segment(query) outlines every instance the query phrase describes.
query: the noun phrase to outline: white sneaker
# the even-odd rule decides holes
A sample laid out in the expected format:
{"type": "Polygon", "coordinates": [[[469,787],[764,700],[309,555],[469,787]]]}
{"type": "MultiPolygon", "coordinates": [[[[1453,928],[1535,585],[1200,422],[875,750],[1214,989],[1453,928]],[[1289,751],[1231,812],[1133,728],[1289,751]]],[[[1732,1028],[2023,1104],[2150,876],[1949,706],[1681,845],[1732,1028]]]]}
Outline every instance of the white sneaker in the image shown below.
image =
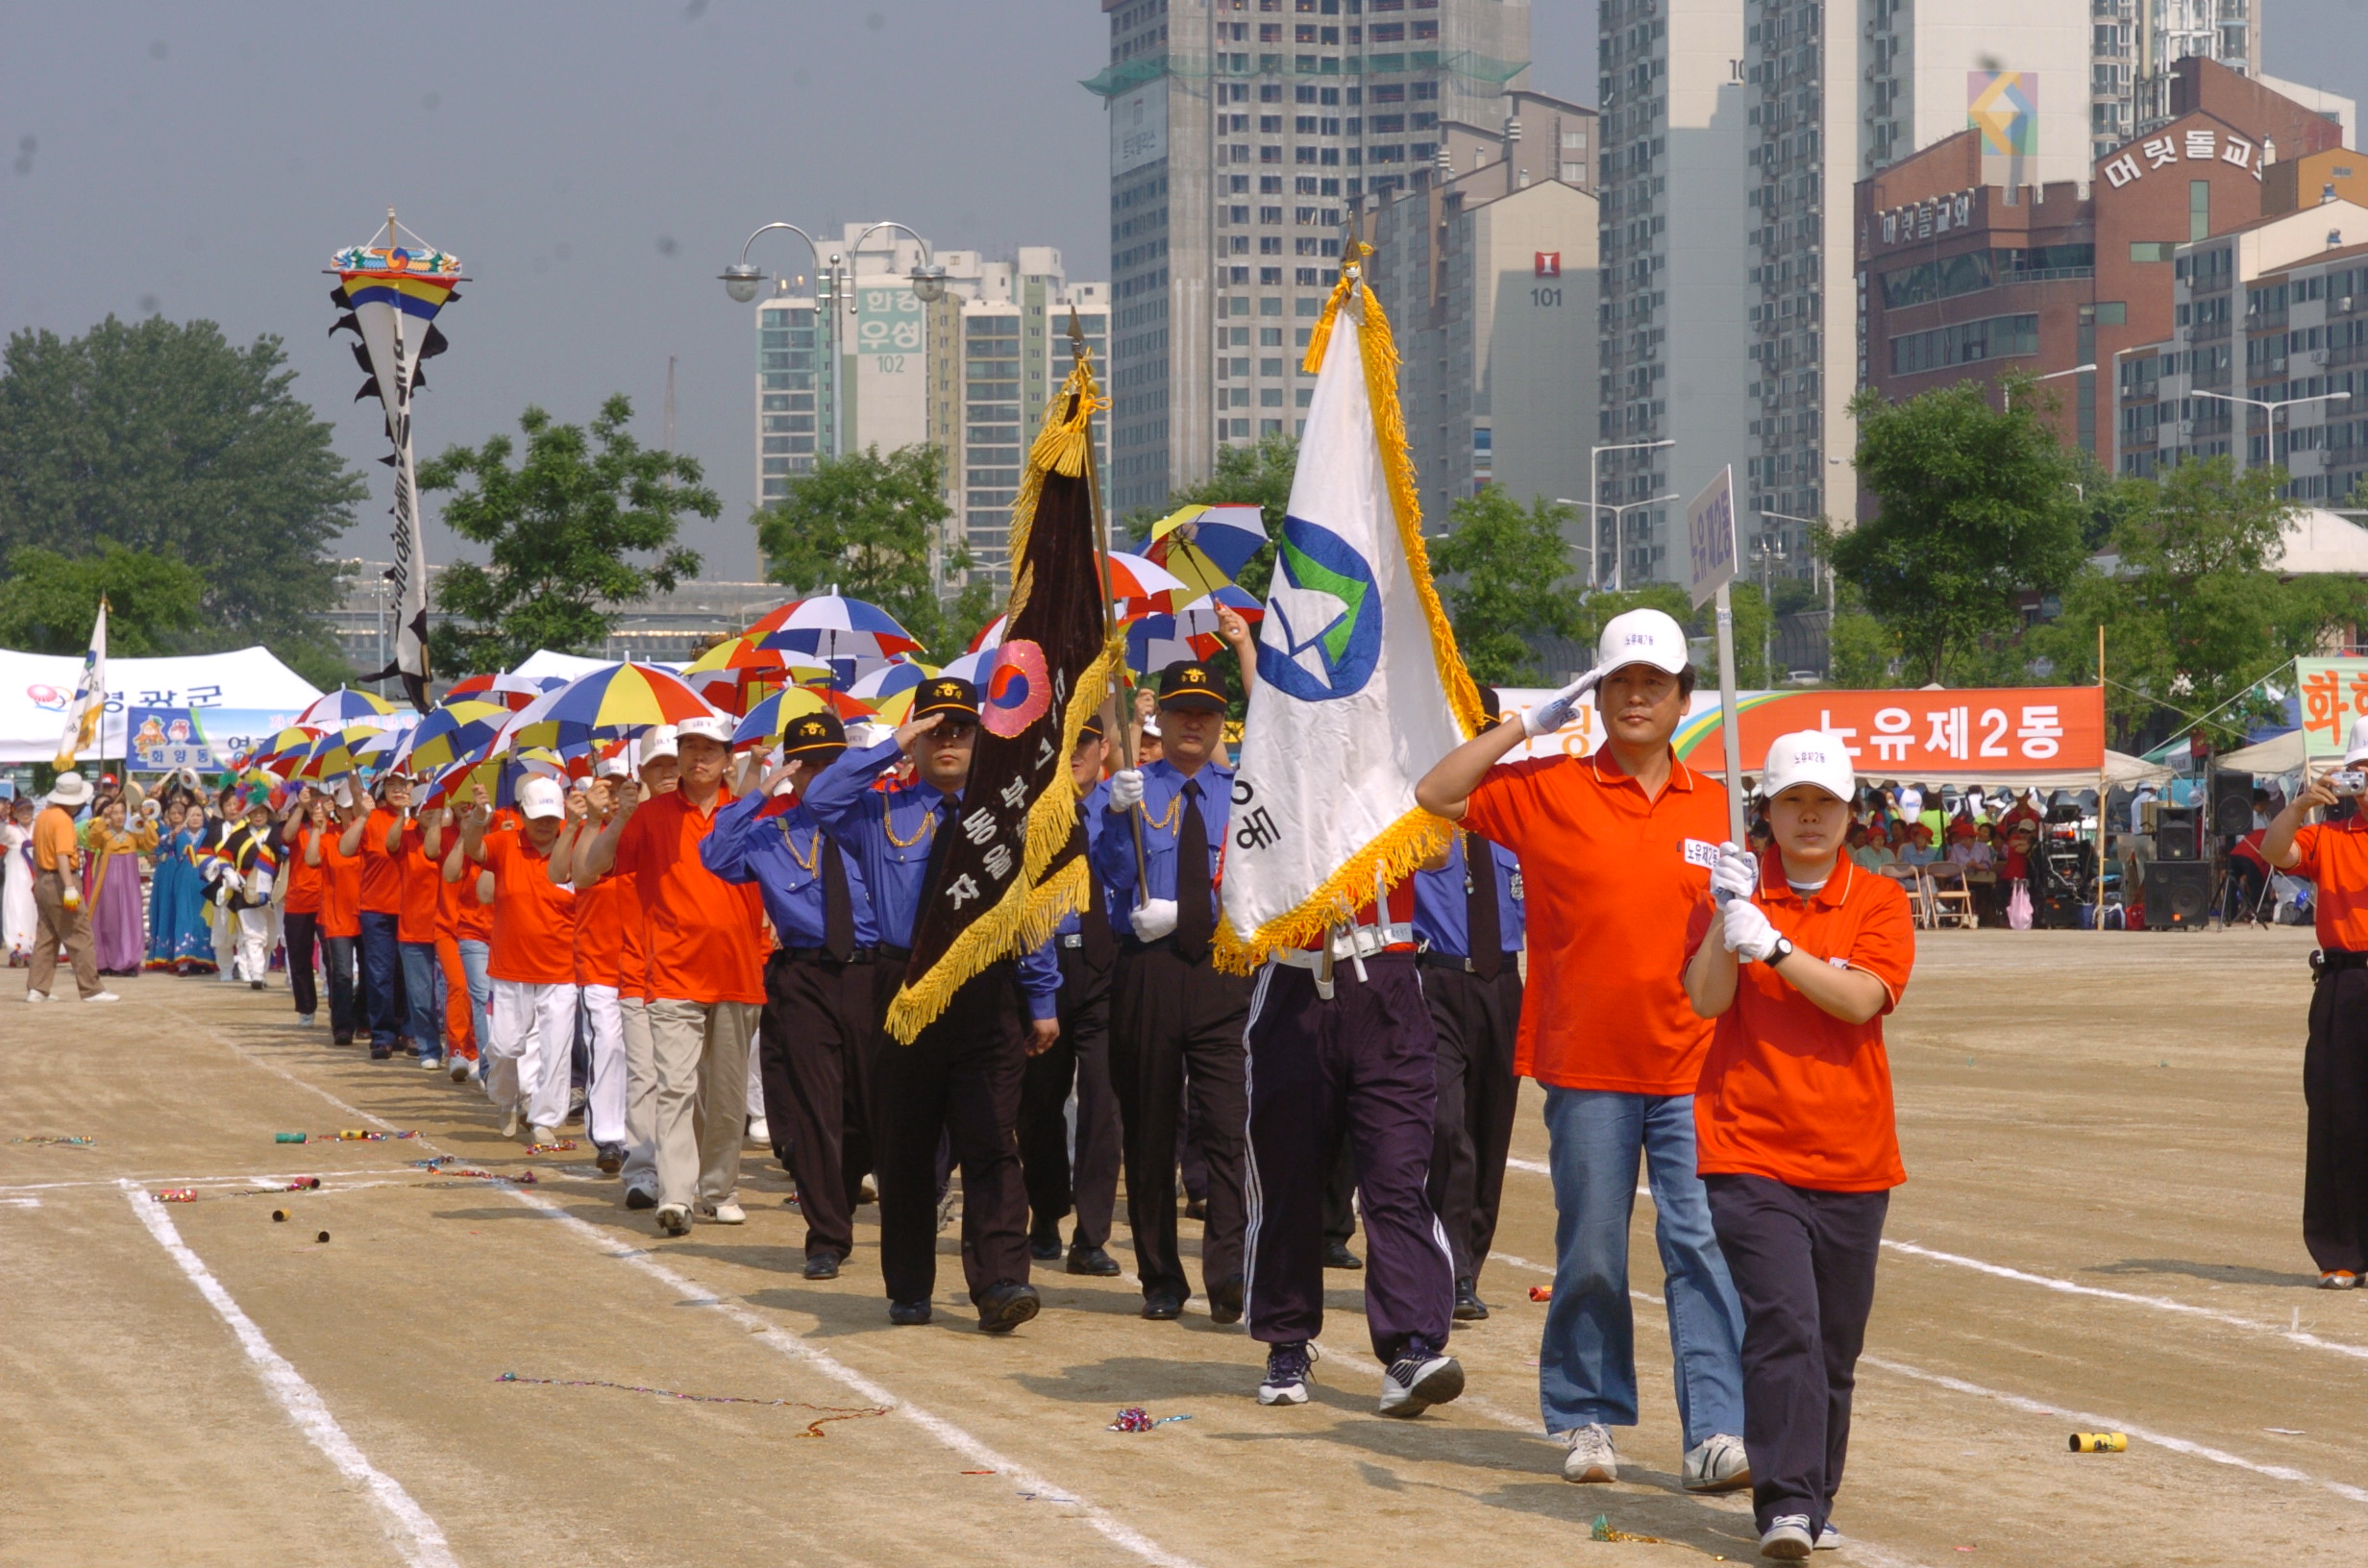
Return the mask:
{"type": "Polygon", "coordinates": [[[1617,1460],[1610,1429],[1601,1423],[1590,1423],[1562,1434],[1567,1451],[1561,1469],[1565,1479],[1574,1483],[1610,1483],[1617,1481],[1617,1460]]]}
{"type": "Polygon", "coordinates": [[[50,998],[47,992],[29,990],[24,997],[27,1002],[36,1004],[47,1002],[50,998]]]}
{"type": "Polygon", "coordinates": [[[1799,1560],[1809,1557],[1815,1544],[1809,1529],[1810,1519],[1807,1514],[1788,1514],[1775,1517],[1761,1538],[1760,1551],[1763,1557],[1783,1560],[1799,1560]]]}
{"type": "Polygon", "coordinates": [[[536,1144],[554,1144],[561,1140],[557,1129],[547,1126],[535,1125],[530,1128],[530,1142],[536,1144]]]}
{"type": "Polygon", "coordinates": [[[115,1003],[121,999],[117,994],[108,991],[103,990],[81,998],[85,1003],[115,1003]]]}
{"type": "Polygon", "coordinates": [[[1814,1544],[1814,1550],[1823,1551],[1835,1551],[1839,1549],[1843,1543],[1843,1538],[1840,1532],[1829,1523],[1820,1530],[1814,1544]]]}
{"type": "Polygon", "coordinates": [[[448,1060],[449,1073],[451,1081],[457,1084],[466,1082],[470,1075],[471,1064],[466,1060],[457,1056],[450,1056],[448,1060]]]}
{"type": "Polygon", "coordinates": [[[521,1119],[517,1110],[511,1110],[506,1115],[501,1135],[506,1139],[514,1139],[518,1134],[521,1124],[521,1119]]]}
{"type": "Polygon", "coordinates": [[[1464,1390],[1465,1376],[1459,1362],[1418,1337],[1409,1341],[1403,1353],[1385,1369],[1378,1406],[1379,1414],[1409,1419],[1430,1407],[1455,1400],[1464,1390]]]}
{"type": "Polygon", "coordinates": [[[877,1202],[878,1192],[875,1177],[871,1174],[866,1174],[861,1180],[858,1190],[858,1202],[862,1204],[874,1204],[877,1202]]]}
{"type": "Polygon", "coordinates": [[[747,1125],[746,1136],[747,1141],[762,1145],[770,1145],[769,1124],[766,1115],[759,1115],[750,1118],[747,1125]]]}
{"type": "Polygon", "coordinates": [[[1305,1405],[1310,1397],[1307,1383],[1310,1370],[1320,1354],[1314,1340],[1295,1343],[1277,1343],[1270,1347],[1266,1372],[1257,1393],[1258,1404],[1266,1407],[1305,1405]]]}
{"type": "Polygon", "coordinates": [[[677,1237],[687,1235],[691,1226],[688,1212],[678,1205],[661,1205],[656,1212],[655,1218],[660,1231],[666,1235],[677,1237]]]}
{"type": "Polygon", "coordinates": [[[697,1204],[696,1213],[700,1219],[713,1223],[728,1225],[737,1225],[745,1223],[747,1217],[744,1209],[735,1201],[728,1200],[719,1204],[712,1204],[703,1200],[697,1204]]]}
{"type": "Polygon", "coordinates": [[[1705,1439],[1683,1458],[1682,1483],[1687,1492],[1714,1493],[1748,1487],[1753,1482],[1744,1446],[1739,1438],[1732,1434],[1718,1433],[1705,1439]]]}

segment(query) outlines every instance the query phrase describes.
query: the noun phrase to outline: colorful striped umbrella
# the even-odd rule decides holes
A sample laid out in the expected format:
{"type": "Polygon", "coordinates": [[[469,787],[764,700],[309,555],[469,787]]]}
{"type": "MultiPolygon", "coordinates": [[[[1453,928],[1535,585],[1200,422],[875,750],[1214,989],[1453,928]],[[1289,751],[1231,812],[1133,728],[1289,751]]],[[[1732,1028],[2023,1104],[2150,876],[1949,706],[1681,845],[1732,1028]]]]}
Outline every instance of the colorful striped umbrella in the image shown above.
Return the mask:
{"type": "Polygon", "coordinates": [[[1229,582],[1268,540],[1262,508],[1255,503],[1228,503],[1217,505],[1190,504],[1154,524],[1144,553],[1179,576],[1192,576],[1196,570],[1212,570],[1229,582]]]}
{"type": "Polygon", "coordinates": [[[1130,669],[1144,675],[1153,674],[1174,662],[1198,660],[1202,656],[1197,648],[1178,631],[1176,616],[1152,614],[1137,619],[1127,626],[1128,652],[1127,662],[1130,669]]]}
{"type": "Polygon", "coordinates": [[[1220,634],[1220,609],[1232,609],[1254,626],[1264,618],[1265,606],[1246,591],[1228,585],[1180,607],[1172,616],[1175,634],[1192,643],[1202,659],[1213,657],[1226,646],[1220,634]]]}
{"type": "Polygon", "coordinates": [[[499,701],[466,698],[456,701],[449,698],[426,716],[410,733],[407,747],[397,763],[415,772],[439,773],[463,759],[481,758],[508,718],[511,710],[499,701]]]}
{"type": "Polygon", "coordinates": [[[327,729],[335,729],[381,721],[376,727],[387,727],[382,722],[394,713],[393,705],[374,695],[342,687],[312,701],[294,721],[297,725],[327,729]]]}
{"type": "Polygon", "coordinates": [[[1145,556],[1114,551],[1105,556],[1109,592],[1114,601],[1122,606],[1119,619],[1126,620],[1142,614],[1171,612],[1179,604],[1198,596],[1203,590],[1188,582],[1145,556]]]}
{"type": "Polygon", "coordinates": [[[244,766],[270,772],[282,778],[289,776],[324,731],[318,727],[296,725],[284,728],[255,748],[246,759],[244,766]]]}
{"type": "Polygon", "coordinates": [[[842,693],[802,686],[785,688],[761,700],[736,724],[731,743],[734,749],[777,744],[793,719],[825,710],[836,713],[843,719],[872,719],[873,708],[842,693]]]}
{"type": "Polygon", "coordinates": [[[765,686],[781,686],[835,678],[836,673],[828,664],[792,650],[763,647],[749,636],[732,638],[707,650],[682,669],[682,679],[706,701],[741,715],[765,686]]]}
{"type": "Polygon", "coordinates": [[[749,629],[748,638],[763,647],[819,655],[827,661],[844,658],[890,658],[899,653],[919,651],[922,644],[885,611],[870,603],[832,593],[791,602],[766,614],[749,629]]]}
{"type": "Polygon", "coordinates": [[[542,716],[569,739],[615,739],[655,725],[678,723],[693,717],[713,717],[717,711],[677,674],[647,665],[627,663],[607,666],[587,674],[549,696],[549,705],[542,716]]]}
{"type": "Polygon", "coordinates": [[[847,688],[847,696],[876,707],[889,698],[913,689],[939,672],[937,668],[909,658],[895,661],[857,679],[847,688]]]}

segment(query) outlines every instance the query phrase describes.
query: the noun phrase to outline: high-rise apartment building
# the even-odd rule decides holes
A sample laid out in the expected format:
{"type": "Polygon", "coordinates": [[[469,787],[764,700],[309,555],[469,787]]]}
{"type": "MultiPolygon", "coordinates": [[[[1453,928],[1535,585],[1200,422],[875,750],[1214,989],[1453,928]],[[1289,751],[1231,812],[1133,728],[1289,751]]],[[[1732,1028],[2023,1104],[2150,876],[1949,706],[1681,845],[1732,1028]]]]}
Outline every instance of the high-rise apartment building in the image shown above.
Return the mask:
{"type": "Polygon", "coordinates": [[[1009,512],[1032,427],[1070,365],[1068,319],[1073,305],[1100,376],[1107,380],[1107,283],[1068,281],[1057,249],[1021,246],[1012,260],[986,262],[978,252],[936,250],[927,258],[946,272],[942,299],[924,303],[909,276],[922,259],[921,246],[909,236],[854,222],[826,252],[820,279],[779,278],[756,306],[756,494],[761,503],[780,500],[821,454],[932,443],[947,455],[947,498],[953,513],[946,542],[969,544],[974,576],[1004,580],[1009,512]]]}
{"type": "Polygon", "coordinates": [[[1085,85],[1109,103],[1113,372],[1111,490],[1121,512],[1157,505],[1174,488],[1208,475],[1219,448],[1296,430],[1312,386],[1298,369],[1310,330],[1337,276],[1344,226],[1369,198],[1409,187],[1436,159],[1443,121],[1492,125],[1527,68],[1530,10],[1525,0],[1102,0],[1110,30],[1110,66],[1085,85]]]}

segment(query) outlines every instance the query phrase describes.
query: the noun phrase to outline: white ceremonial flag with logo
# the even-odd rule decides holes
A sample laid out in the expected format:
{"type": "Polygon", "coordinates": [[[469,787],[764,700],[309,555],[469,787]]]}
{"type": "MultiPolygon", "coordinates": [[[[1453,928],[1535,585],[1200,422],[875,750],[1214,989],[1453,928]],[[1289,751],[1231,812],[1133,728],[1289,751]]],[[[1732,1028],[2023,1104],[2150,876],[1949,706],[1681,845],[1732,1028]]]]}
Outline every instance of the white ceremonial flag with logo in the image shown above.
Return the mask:
{"type": "Polygon", "coordinates": [[[1351,262],[1308,353],[1317,376],[1259,640],[1221,872],[1220,959],[1236,970],[1255,967],[1272,948],[1309,946],[1375,897],[1376,881],[1393,886],[1443,843],[1448,824],[1416,807],[1415,781],[1480,724],[1479,702],[1431,583],[1395,389],[1396,355],[1386,318],[1351,262]]]}

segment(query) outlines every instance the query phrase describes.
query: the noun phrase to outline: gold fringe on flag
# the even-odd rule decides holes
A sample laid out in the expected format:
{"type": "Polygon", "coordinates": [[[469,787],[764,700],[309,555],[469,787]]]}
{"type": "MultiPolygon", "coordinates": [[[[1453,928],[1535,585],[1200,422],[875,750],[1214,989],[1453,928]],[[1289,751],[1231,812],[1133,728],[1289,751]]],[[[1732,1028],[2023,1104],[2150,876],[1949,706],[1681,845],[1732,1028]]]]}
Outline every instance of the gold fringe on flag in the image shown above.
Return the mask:
{"type": "MultiPolygon", "coordinates": [[[[1071,841],[1077,823],[1077,797],[1065,771],[1087,720],[1100,709],[1124,652],[1124,637],[1112,632],[1096,659],[1082,673],[1065,706],[1055,777],[1029,807],[1021,872],[992,908],[980,912],[918,983],[907,983],[893,999],[884,1021],[891,1035],[908,1044],[945,1010],[959,988],[992,964],[1048,942],[1064,916],[1089,907],[1091,873],[1082,855],[1048,878],[1045,870],[1071,841]]],[[[1032,573],[1023,563],[1047,473],[1076,477],[1087,471],[1092,415],[1109,405],[1098,394],[1088,356],[1081,358],[1046,407],[1013,507],[1008,541],[1014,586],[1004,613],[1015,624],[1032,588],[1032,573]]]]}
{"type": "MultiPolygon", "coordinates": [[[[1424,543],[1416,477],[1397,391],[1399,358],[1386,312],[1363,279],[1361,262],[1372,247],[1353,240],[1344,249],[1342,274],[1312,334],[1302,369],[1311,376],[1321,371],[1339,312],[1347,306],[1357,324],[1361,362],[1396,529],[1417,596],[1429,629],[1435,668],[1453,713],[1467,738],[1489,723],[1435,586],[1424,543]]],[[[1295,909],[1244,937],[1221,914],[1212,963],[1230,973],[1253,973],[1274,949],[1312,948],[1375,896],[1376,882],[1394,886],[1445,847],[1452,824],[1418,808],[1398,819],[1327,878],[1295,909]]]]}

